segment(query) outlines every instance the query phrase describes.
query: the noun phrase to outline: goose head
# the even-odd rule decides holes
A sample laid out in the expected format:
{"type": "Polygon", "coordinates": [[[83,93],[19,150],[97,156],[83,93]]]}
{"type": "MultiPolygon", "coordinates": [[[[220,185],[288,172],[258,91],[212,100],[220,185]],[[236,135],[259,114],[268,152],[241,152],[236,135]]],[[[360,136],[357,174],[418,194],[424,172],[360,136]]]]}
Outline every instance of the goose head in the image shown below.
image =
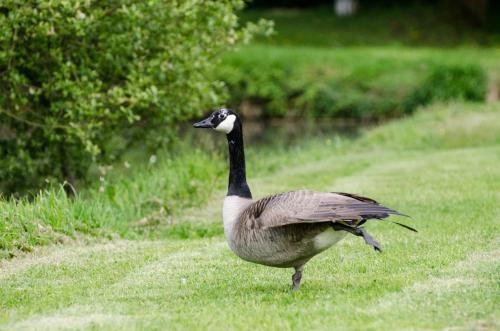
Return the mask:
{"type": "Polygon", "coordinates": [[[213,112],[210,116],[203,120],[193,124],[193,127],[198,128],[211,128],[217,131],[227,134],[231,133],[236,126],[240,124],[238,116],[235,112],[229,109],[221,108],[213,112]]]}

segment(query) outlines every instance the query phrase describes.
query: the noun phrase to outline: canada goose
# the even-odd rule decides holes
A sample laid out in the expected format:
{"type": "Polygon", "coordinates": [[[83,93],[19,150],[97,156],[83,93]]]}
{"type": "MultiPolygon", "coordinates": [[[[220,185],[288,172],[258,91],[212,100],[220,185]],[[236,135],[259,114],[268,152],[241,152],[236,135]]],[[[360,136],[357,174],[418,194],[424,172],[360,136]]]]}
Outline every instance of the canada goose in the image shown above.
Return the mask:
{"type": "MultiPolygon", "coordinates": [[[[194,124],[194,128],[211,128],[226,134],[229,148],[229,161],[230,165],[228,191],[223,206],[223,219],[225,236],[232,251],[244,260],[269,266],[286,268],[292,267],[296,270],[292,277],[292,290],[299,290],[304,265],[314,256],[334,245],[348,233],[362,237],[366,243],[381,252],[381,245],[360,226],[370,219],[383,219],[392,214],[403,215],[396,211],[383,206],[371,199],[353,194],[337,192],[320,192],[300,190],[276,194],[257,200],[253,200],[246,178],[245,160],[241,120],[237,113],[228,109],[218,109],[207,118],[194,124]]],[[[400,223],[393,222],[415,232],[416,230],[400,223]]]]}

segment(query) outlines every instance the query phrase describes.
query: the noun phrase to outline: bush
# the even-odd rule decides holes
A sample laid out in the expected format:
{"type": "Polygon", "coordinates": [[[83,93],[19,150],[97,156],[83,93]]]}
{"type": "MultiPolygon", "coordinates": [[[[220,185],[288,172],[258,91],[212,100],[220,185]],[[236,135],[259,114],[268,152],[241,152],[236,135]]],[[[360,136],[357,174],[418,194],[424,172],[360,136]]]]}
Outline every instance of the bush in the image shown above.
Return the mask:
{"type": "Polygon", "coordinates": [[[257,30],[256,24],[239,29],[235,10],[243,6],[243,0],[213,1],[188,0],[184,1],[95,0],[79,1],[57,0],[4,0],[0,5],[0,141],[0,190],[4,192],[18,192],[27,187],[40,187],[47,181],[64,179],[74,183],[75,179],[84,175],[89,164],[94,160],[110,160],[121,151],[117,148],[142,139],[150,132],[155,132],[155,138],[162,137],[158,144],[170,141],[169,131],[175,124],[221,102],[223,85],[210,77],[214,62],[222,51],[233,46],[238,40],[246,39],[257,30]]]}
{"type": "Polygon", "coordinates": [[[398,107],[397,100],[390,92],[382,90],[377,90],[365,87],[361,84],[346,81],[342,79],[333,79],[325,82],[321,81],[315,83],[311,82],[309,85],[305,86],[304,93],[297,98],[294,103],[295,107],[303,109],[304,112],[314,117],[329,117],[349,119],[377,119],[392,116],[397,113],[398,107]]]}
{"type": "Polygon", "coordinates": [[[265,116],[285,116],[287,112],[290,86],[288,80],[289,76],[293,74],[293,70],[284,63],[267,59],[250,58],[243,61],[230,61],[221,67],[218,72],[220,79],[224,81],[228,86],[231,104],[236,105],[245,100],[265,106],[265,116]]]}
{"type": "Polygon", "coordinates": [[[419,106],[430,102],[454,99],[477,101],[483,100],[486,92],[486,74],[480,65],[462,64],[463,59],[457,55],[453,58],[446,53],[408,50],[364,49],[339,49],[331,50],[315,48],[279,47],[252,45],[239,52],[227,55],[223,64],[217,72],[220,79],[226,82],[229,88],[232,106],[238,107],[242,101],[256,104],[260,107],[246,107],[250,110],[260,110],[266,117],[286,116],[332,117],[365,120],[380,119],[401,116],[419,106]]]}
{"type": "Polygon", "coordinates": [[[419,106],[428,104],[437,101],[446,101],[454,99],[474,101],[484,101],[487,90],[487,76],[483,69],[477,65],[467,64],[469,65],[442,65],[434,67],[428,76],[408,97],[406,104],[406,111],[411,112],[419,106]]]}

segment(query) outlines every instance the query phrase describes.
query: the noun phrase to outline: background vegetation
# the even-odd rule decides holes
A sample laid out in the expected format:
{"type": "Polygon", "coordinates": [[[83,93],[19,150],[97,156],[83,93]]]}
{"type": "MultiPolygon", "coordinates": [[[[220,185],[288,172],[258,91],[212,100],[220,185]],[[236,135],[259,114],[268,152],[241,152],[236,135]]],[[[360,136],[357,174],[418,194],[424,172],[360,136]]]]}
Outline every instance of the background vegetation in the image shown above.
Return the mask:
{"type": "MultiPolygon", "coordinates": [[[[177,200],[157,186],[145,179],[148,175],[158,180],[169,174],[186,176],[180,168],[160,162],[150,172],[134,171],[108,184],[116,187],[116,202],[107,194],[96,189],[88,196],[69,200],[62,194],[44,194],[34,203],[2,203],[1,208],[18,217],[14,221],[21,239],[3,241],[4,246],[22,243],[28,247],[41,237],[52,239],[57,235],[66,238],[64,246],[44,249],[0,263],[0,329],[10,330],[99,329],[139,329],[186,328],[254,330],[263,327],[273,329],[375,329],[422,329],[441,330],[445,328],[495,330],[498,325],[498,266],[499,200],[497,183],[500,179],[500,110],[498,105],[451,103],[422,109],[410,118],[393,122],[370,130],[354,141],[330,137],[306,142],[286,151],[267,153],[261,149],[248,147],[250,184],[256,196],[302,187],[320,190],[340,190],[365,194],[413,216],[406,222],[420,230],[418,234],[407,232],[398,227],[376,222],[368,225],[370,231],[384,246],[384,254],[376,254],[358,238],[350,237],[311,261],[306,268],[301,291],[292,295],[289,291],[291,271],[254,265],[240,260],[229,251],[222,235],[220,209],[224,191],[216,190],[206,205],[195,199],[206,194],[204,187],[196,187],[188,200],[196,204],[194,209],[183,210],[175,217],[161,216],[158,221],[140,226],[123,211],[137,215],[161,215],[161,205],[177,200]],[[130,240],[114,240],[100,243],[78,234],[79,225],[93,218],[104,233],[121,233],[130,240]],[[37,218],[44,227],[22,228],[37,218]],[[43,233],[43,229],[61,230],[61,224],[66,224],[64,235],[59,232],[43,233]],[[78,240],[66,241],[75,235],[78,240]],[[273,171],[272,160],[278,165],[273,171]]],[[[201,162],[211,173],[194,173],[193,181],[212,182],[216,173],[225,172],[221,159],[206,159],[207,151],[193,155],[199,162],[179,161],[200,171],[201,162]]],[[[216,189],[226,185],[224,176],[214,181],[216,189]]]]}
{"type": "Polygon", "coordinates": [[[394,6],[395,1],[362,1],[359,13],[351,17],[335,17],[330,7],[282,9],[256,7],[236,13],[241,1],[8,1],[0,3],[0,182],[0,330],[109,329],[333,329],[486,329],[499,329],[498,259],[500,155],[499,60],[498,34],[487,25],[442,16],[428,0],[408,7],[394,6]],[[227,178],[226,142],[218,133],[194,132],[186,120],[225,100],[244,114],[250,187],[256,197],[297,188],[344,191],[367,195],[412,216],[407,222],[420,231],[416,235],[378,221],[367,225],[386,250],[377,257],[359,238],[349,237],[311,261],[306,270],[302,291],[289,294],[290,271],[263,267],[241,261],[231,253],[224,242],[220,210],[227,178]],[[275,35],[240,46],[257,32],[271,32],[269,23],[251,24],[263,17],[275,20],[275,35]],[[75,196],[67,195],[72,186],[60,184],[74,176],[78,184],[75,196]]]}
{"type": "Polygon", "coordinates": [[[38,188],[53,180],[59,182],[65,180],[74,186],[77,179],[84,177],[91,162],[111,162],[135,141],[158,147],[172,140],[175,124],[222,102],[222,83],[212,78],[210,74],[221,52],[232,47],[241,39],[248,39],[257,26],[251,24],[248,29],[240,29],[235,10],[242,8],[243,1],[147,1],[33,1],[7,0],[0,5],[0,152],[0,190],[6,193],[21,192],[25,188],[38,188]]]}
{"type": "Polygon", "coordinates": [[[248,20],[263,17],[273,20],[277,28],[275,34],[269,38],[259,38],[257,43],[244,48],[236,53],[226,55],[222,68],[218,72],[229,87],[232,106],[243,106],[249,115],[280,116],[298,116],[348,118],[357,120],[382,119],[411,113],[417,106],[427,104],[432,100],[449,100],[455,98],[482,101],[487,94],[489,79],[494,80],[497,90],[500,71],[497,48],[475,48],[482,44],[494,46],[499,44],[498,35],[495,31],[469,25],[462,20],[450,16],[450,11],[438,10],[436,6],[427,4],[399,6],[393,2],[384,6],[362,3],[359,13],[351,17],[339,17],[332,14],[331,6],[315,7],[308,9],[289,8],[253,9],[245,12],[243,18],[248,20]],[[436,82],[441,85],[432,88],[436,82]]]}
{"type": "Polygon", "coordinates": [[[467,49],[461,50],[422,50],[394,48],[351,48],[331,50],[322,48],[285,47],[258,46],[246,47],[240,52],[228,56],[219,72],[229,85],[233,105],[242,106],[249,116],[263,116],[267,117],[282,116],[331,117],[343,119],[367,120],[384,119],[411,113],[420,105],[425,105],[432,101],[458,99],[477,101],[483,101],[487,93],[488,80],[484,67],[490,72],[498,72],[497,50],[481,51],[467,49]]]}

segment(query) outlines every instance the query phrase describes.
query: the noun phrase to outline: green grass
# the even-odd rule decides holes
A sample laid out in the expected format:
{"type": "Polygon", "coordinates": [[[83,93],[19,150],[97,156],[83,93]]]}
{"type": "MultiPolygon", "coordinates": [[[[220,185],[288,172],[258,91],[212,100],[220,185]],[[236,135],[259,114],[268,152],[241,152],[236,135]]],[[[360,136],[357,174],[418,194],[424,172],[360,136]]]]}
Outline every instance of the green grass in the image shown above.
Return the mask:
{"type": "Polygon", "coordinates": [[[378,119],[399,116],[415,110],[415,106],[434,100],[446,100],[455,98],[472,99],[485,99],[489,91],[497,89],[500,76],[500,49],[461,48],[445,49],[398,47],[359,47],[327,48],[303,46],[274,46],[254,44],[242,48],[237,52],[226,55],[218,72],[219,77],[228,84],[232,105],[237,106],[244,102],[257,105],[263,114],[269,116],[299,116],[368,119],[378,119]],[[436,90],[429,88],[429,79],[436,77],[447,77],[455,73],[458,77],[446,80],[440,79],[436,90]],[[429,95],[427,99],[418,100],[414,97],[423,94],[429,95]]]}
{"type": "Polygon", "coordinates": [[[369,120],[401,116],[433,101],[445,101],[457,98],[476,101],[484,99],[490,91],[498,91],[500,79],[500,55],[498,34],[469,27],[457,27],[438,14],[434,7],[423,6],[385,8],[381,10],[366,8],[354,17],[335,17],[330,8],[249,10],[242,13],[243,21],[254,21],[263,17],[274,21],[276,34],[269,38],[261,38],[236,52],[225,55],[217,73],[219,78],[229,86],[230,106],[244,108],[250,115],[327,117],[369,120]],[[490,47],[477,47],[487,43],[490,47]],[[244,107],[249,104],[258,107],[244,107]]]}
{"type": "MultiPolygon", "coordinates": [[[[373,197],[385,204],[412,215],[411,219],[401,220],[419,229],[418,235],[389,224],[374,222],[367,226],[385,249],[383,254],[376,254],[358,238],[348,237],[336,246],[312,260],[306,267],[302,289],[296,293],[289,292],[291,270],[269,268],[241,261],[229,251],[220,232],[220,207],[224,192],[216,189],[205,208],[193,208],[177,213],[173,220],[189,222],[194,229],[204,228],[215,232],[205,237],[169,235],[169,225],[160,226],[152,239],[116,240],[90,243],[74,241],[58,246],[48,246],[17,258],[3,261],[0,266],[0,330],[109,329],[243,329],[334,329],[343,330],[432,329],[498,329],[500,322],[499,250],[500,210],[500,105],[451,103],[421,110],[411,117],[392,122],[370,130],[354,141],[327,137],[267,155],[253,148],[248,149],[250,182],[255,196],[296,188],[355,192],[373,197]]],[[[54,206],[63,217],[65,206],[54,206]]],[[[191,157],[206,160],[201,151],[191,157]]],[[[120,215],[121,206],[108,206],[120,215]]],[[[91,202],[96,198],[90,195],[80,199],[91,202]]],[[[216,180],[224,185],[226,178],[222,176],[216,180]]],[[[25,205],[14,208],[21,213],[25,205]]]]}
{"type": "MultiPolygon", "coordinates": [[[[311,261],[306,267],[302,288],[297,294],[289,291],[291,270],[267,268],[242,261],[228,250],[222,234],[221,207],[227,175],[224,139],[214,144],[211,139],[185,139],[176,152],[160,152],[152,163],[130,154],[126,164],[96,169],[101,179],[70,200],[57,187],[40,193],[32,201],[0,199],[0,330],[115,329],[233,329],[406,330],[477,329],[492,330],[500,328],[500,250],[500,187],[500,104],[456,103],[431,105],[410,116],[369,129],[355,140],[326,135],[287,146],[249,146],[247,153],[250,182],[255,197],[298,188],[345,191],[366,195],[413,217],[402,221],[419,229],[418,235],[379,221],[368,225],[371,233],[383,244],[384,254],[376,254],[358,238],[349,237],[311,261]]],[[[218,75],[230,85],[233,102],[245,100],[262,105],[265,116],[295,115],[349,117],[364,119],[403,116],[409,96],[421,89],[428,76],[443,68],[479,66],[488,76],[490,90],[499,87],[500,67],[497,36],[472,29],[464,33],[456,31],[425,7],[416,7],[414,13],[401,9],[365,12],[353,18],[337,18],[322,9],[307,11],[279,10],[246,12],[244,19],[269,18],[275,20],[278,34],[224,56],[218,75]],[[494,47],[483,49],[474,46],[487,44],[494,47]],[[446,49],[428,46],[460,46],[446,49]]]]}
{"type": "MultiPolygon", "coordinates": [[[[491,46],[500,44],[500,38],[492,26],[484,28],[472,25],[467,25],[463,18],[452,17],[434,6],[404,4],[400,6],[362,6],[360,11],[352,17],[339,17],[334,14],[330,6],[307,9],[303,8],[287,8],[253,9],[243,11],[242,16],[243,21],[254,21],[260,18],[272,20],[276,27],[277,32],[270,38],[261,37],[257,41],[281,46],[300,45],[326,47],[365,46],[416,46],[439,47],[474,46],[491,46]]],[[[495,20],[492,8],[491,22],[495,20]]]]}
{"type": "Polygon", "coordinates": [[[79,193],[74,199],[68,198],[62,189],[54,188],[41,192],[32,200],[25,198],[20,200],[8,199],[0,199],[0,257],[11,257],[22,251],[31,251],[34,246],[47,244],[53,242],[62,242],[85,235],[89,237],[116,237],[135,238],[144,234],[150,226],[170,218],[184,208],[195,205],[206,200],[214,190],[222,185],[214,185],[223,173],[223,161],[221,156],[213,152],[207,153],[197,148],[189,149],[186,144],[179,144],[180,152],[172,153],[163,152],[154,157],[157,161],[153,163],[138,158],[135,162],[123,162],[126,166],[118,165],[101,167],[97,183],[79,193]]]}

